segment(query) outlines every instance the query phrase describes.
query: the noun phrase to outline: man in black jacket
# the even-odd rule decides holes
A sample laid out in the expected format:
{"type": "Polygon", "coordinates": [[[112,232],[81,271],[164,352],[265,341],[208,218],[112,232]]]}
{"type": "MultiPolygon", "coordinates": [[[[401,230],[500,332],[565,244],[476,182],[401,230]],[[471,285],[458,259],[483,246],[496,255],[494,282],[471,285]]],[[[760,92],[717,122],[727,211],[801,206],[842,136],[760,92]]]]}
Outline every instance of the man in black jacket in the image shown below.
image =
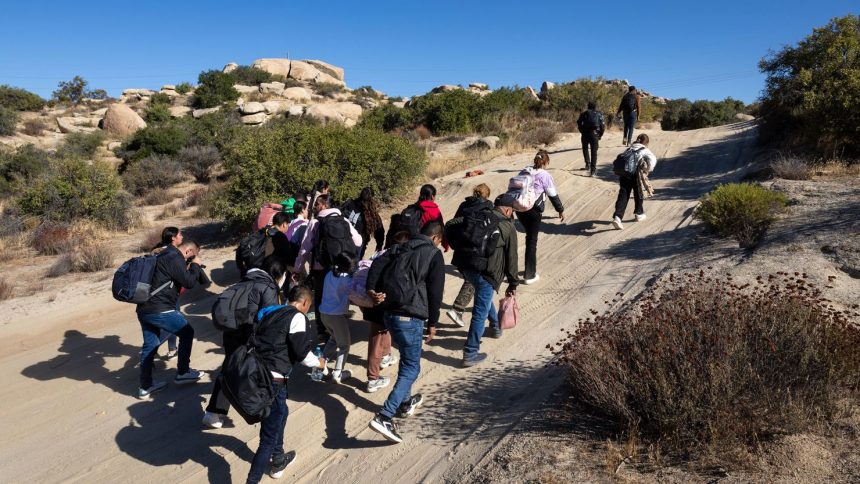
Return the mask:
{"type": "Polygon", "coordinates": [[[593,176],[596,170],[597,160],[598,144],[605,130],[604,116],[596,108],[596,104],[588,101],[587,110],[581,113],[577,121],[577,125],[581,135],[581,141],[585,164],[585,169],[589,171],[589,175],[593,176]]]}
{"type": "MultiPolygon", "coordinates": [[[[473,189],[473,195],[468,197],[462,202],[458,208],[454,218],[464,217],[470,214],[483,210],[493,210],[493,203],[488,200],[490,196],[490,187],[482,182],[473,189]]],[[[466,310],[466,306],[472,301],[475,292],[475,288],[469,281],[464,279],[463,283],[450,309],[446,313],[451,320],[460,327],[464,327],[463,314],[466,310]]]]}
{"type": "Polygon", "coordinates": [[[274,479],[282,476],[285,468],[296,458],[295,451],[285,452],[283,443],[288,411],[286,400],[288,395],[287,388],[288,378],[294,365],[300,363],[307,367],[321,367],[325,364],[324,360],[315,356],[312,351],[316,342],[317,336],[305,315],[313,304],[313,293],[305,286],[295,286],[288,295],[288,306],[275,305],[260,309],[257,314],[257,327],[251,341],[265,367],[270,371],[275,395],[269,416],[261,422],[259,446],[254,456],[246,483],[258,483],[266,472],[274,479]]]}
{"type": "Polygon", "coordinates": [[[169,245],[158,255],[151,285],[153,289],[152,295],[148,301],[137,306],[137,313],[143,334],[143,345],[141,353],[139,398],[148,398],[151,393],[161,390],[167,385],[165,381],[153,383],[152,372],[154,355],[161,342],[160,336],[162,329],[179,337],[177,373],[173,382],[181,384],[195,382],[202,376],[202,372],[190,368],[190,358],[194,334],[194,330],[178,309],[179,294],[182,288],[190,289],[200,284],[208,284],[208,279],[202,269],[202,263],[199,257],[199,246],[193,241],[185,239],[179,247],[169,245]]]}
{"type": "Polygon", "coordinates": [[[445,273],[443,255],[438,249],[443,239],[442,223],[432,220],[423,226],[420,234],[408,241],[390,250],[374,261],[368,274],[366,285],[369,294],[378,305],[385,302],[386,294],[377,290],[382,288],[381,280],[395,277],[387,272],[393,263],[394,258],[407,257],[410,264],[406,270],[411,273],[408,277],[416,282],[413,294],[404,294],[404,302],[395,306],[389,303],[385,309],[385,325],[400,350],[400,360],[397,381],[379,413],[369,422],[369,427],[393,442],[403,442],[392,419],[396,416],[402,418],[411,416],[423,402],[422,394],[411,395],[411,388],[420,373],[420,360],[423,343],[429,343],[435,335],[442,299],[445,273]],[[424,337],[425,324],[428,332],[424,337]]]}

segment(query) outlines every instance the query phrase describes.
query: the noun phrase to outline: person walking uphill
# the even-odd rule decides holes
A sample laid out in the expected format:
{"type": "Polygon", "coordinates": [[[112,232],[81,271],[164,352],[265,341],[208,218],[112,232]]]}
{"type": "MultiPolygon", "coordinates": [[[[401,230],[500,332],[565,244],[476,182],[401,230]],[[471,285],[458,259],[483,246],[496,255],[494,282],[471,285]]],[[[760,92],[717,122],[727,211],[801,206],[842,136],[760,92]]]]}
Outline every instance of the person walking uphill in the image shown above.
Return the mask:
{"type": "MultiPolygon", "coordinates": [[[[421,187],[417,203],[408,206],[399,214],[392,215],[388,233],[386,238],[385,249],[390,248],[393,244],[393,239],[395,235],[402,231],[406,231],[413,237],[419,234],[424,226],[430,222],[435,221],[444,226],[444,220],[440,209],[435,200],[437,192],[436,188],[430,184],[426,184],[421,187]]],[[[441,244],[446,252],[449,248],[447,242],[443,239],[441,244]]]]}
{"type": "Polygon", "coordinates": [[[597,157],[599,142],[603,135],[605,130],[605,124],[603,114],[597,111],[595,102],[588,102],[586,111],[582,112],[577,121],[577,125],[581,135],[581,140],[586,172],[587,170],[590,176],[594,175],[597,164],[597,157]]]}
{"type": "Polygon", "coordinates": [[[626,146],[632,142],[632,137],[639,113],[641,113],[641,107],[639,94],[635,86],[629,86],[628,92],[623,96],[616,115],[623,113],[623,120],[624,124],[622,145],[626,146]]]}
{"type": "Polygon", "coordinates": [[[363,242],[360,250],[358,259],[364,259],[367,247],[373,239],[375,242],[375,251],[381,251],[384,245],[385,233],[382,220],[379,211],[379,205],[374,197],[374,193],[372,187],[366,187],[362,189],[359,197],[346,203],[342,208],[342,212],[347,219],[357,230],[361,234],[363,242]]]}
{"type": "Polygon", "coordinates": [[[484,334],[485,323],[488,319],[490,323],[490,338],[501,338],[502,332],[496,310],[493,304],[493,298],[505,278],[508,283],[506,296],[514,296],[518,285],[517,250],[517,233],[512,221],[515,200],[510,194],[503,194],[496,198],[493,210],[476,212],[466,217],[452,219],[446,228],[455,250],[452,262],[463,270],[464,278],[475,287],[475,302],[470,326],[463,354],[463,366],[468,367],[476,365],[486,359],[487,355],[479,352],[481,340],[484,334]],[[474,233],[479,235],[475,241],[474,233]]]}
{"type": "Polygon", "coordinates": [[[202,372],[190,368],[190,359],[194,335],[194,329],[178,309],[178,302],[181,288],[189,289],[208,282],[202,267],[202,262],[199,256],[199,246],[193,241],[186,239],[178,246],[170,245],[158,254],[151,284],[154,289],[150,299],[137,306],[136,310],[143,334],[143,343],[141,352],[139,398],[147,398],[153,393],[161,390],[166,386],[166,382],[153,382],[152,374],[154,354],[161,342],[161,334],[164,330],[179,337],[177,373],[173,382],[180,384],[195,382],[201,378],[202,372]]]}
{"type": "Polygon", "coordinates": [[[632,192],[634,198],[634,212],[636,222],[643,221],[647,218],[644,211],[644,198],[651,196],[653,191],[647,176],[656,168],[657,158],[648,147],[649,141],[648,135],[643,133],[638,136],[635,143],[622,156],[629,154],[635,157],[636,174],[630,175],[619,175],[619,191],[615,206],[615,210],[612,223],[616,229],[624,229],[622,220],[632,192]]]}
{"type": "MultiPolygon", "coordinates": [[[[331,381],[339,384],[350,378],[352,372],[344,369],[351,345],[350,322],[348,315],[350,289],[355,262],[349,255],[342,253],[336,257],[332,268],[325,277],[322,302],[317,312],[322,323],[331,336],[323,349],[323,357],[328,361],[335,360],[335,367],[331,374],[331,381]]],[[[322,381],[327,372],[325,367],[319,370],[314,370],[310,378],[315,381],[322,381]]]]}
{"type": "Polygon", "coordinates": [[[443,257],[438,247],[443,237],[442,225],[434,221],[424,225],[421,233],[407,242],[393,247],[373,262],[367,277],[368,296],[385,309],[384,317],[386,326],[400,351],[400,359],[398,375],[394,386],[379,412],[369,423],[369,427],[393,442],[403,442],[392,417],[404,418],[412,415],[423,402],[423,395],[411,393],[413,384],[419,375],[422,344],[434,338],[442,300],[445,273],[443,257]],[[425,324],[427,328],[426,338],[424,334],[425,324]]]}
{"type": "MultiPolygon", "coordinates": [[[[564,222],[564,206],[557,192],[553,177],[546,169],[550,162],[549,154],[544,150],[539,150],[535,157],[533,166],[525,168],[516,178],[528,179],[522,183],[529,184],[533,193],[529,196],[534,196],[534,202],[532,207],[524,211],[517,211],[517,217],[525,229],[526,234],[525,241],[526,245],[525,252],[525,274],[523,283],[527,285],[535,283],[540,279],[537,270],[537,243],[545,205],[545,200],[547,196],[559,216],[560,221],[564,222]]],[[[509,195],[515,193],[509,190],[509,195]]]]}
{"type": "MultiPolygon", "coordinates": [[[[467,216],[469,214],[484,210],[493,210],[493,204],[488,200],[490,196],[490,189],[486,184],[482,183],[474,187],[472,196],[467,197],[460,205],[455,214],[455,219],[467,216]]],[[[446,313],[451,320],[460,327],[464,327],[463,314],[466,310],[466,306],[472,301],[474,295],[475,289],[473,285],[465,278],[451,308],[446,313]]]]}
{"type": "Polygon", "coordinates": [[[317,338],[305,315],[309,310],[313,300],[310,290],[302,285],[292,288],[288,296],[288,305],[284,306],[279,305],[263,308],[257,314],[257,327],[249,343],[256,351],[264,367],[271,373],[272,389],[275,396],[268,417],[261,422],[258,448],[253,458],[246,483],[255,484],[261,481],[264,472],[273,478],[280,478],[287,466],[294,462],[296,455],[295,451],[284,452],[284,434],[288,413],[287,401],[288,393],[288,379],[293,367],[297,364],[312,368],[320,368],[324,362],[312,353],[317,338]]]}

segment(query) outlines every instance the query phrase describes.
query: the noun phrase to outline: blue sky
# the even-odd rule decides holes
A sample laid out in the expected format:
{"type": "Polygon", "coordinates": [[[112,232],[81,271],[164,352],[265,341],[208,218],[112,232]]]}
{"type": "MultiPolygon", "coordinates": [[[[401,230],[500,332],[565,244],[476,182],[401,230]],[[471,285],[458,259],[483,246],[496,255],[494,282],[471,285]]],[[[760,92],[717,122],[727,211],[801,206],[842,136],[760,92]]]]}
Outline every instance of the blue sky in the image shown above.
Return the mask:
{"type": "Polygon", "coordinates": [[[577,0],[546,2],[481,1],[317,2],[151,2],[103,1],[53,2],[33,1],[8,3],[3,6],[5,20],[0,36],[0,83],[22,87],[48,97],[59,81],[81,74],[95,88],[103,88],[115,96],[128,87],[157,88],[166,83],[195,82],[199,72],[232,62],[247,64],[260,57],[318,58],[345,68],[348,86],[371,85],[391,95],[418,95],[437,85],[484,82],[493,87],[518,84],[538,87],[543,80],[565,81],[591,75],[625,79],[659,96],[718,99],[730,96],[751,102],[759,95],[764,79],[757,71],[757,61],[768,52],[796,42],[833,17],[853,13],[845,0],[723,1],[582,2],[577,0]]]}

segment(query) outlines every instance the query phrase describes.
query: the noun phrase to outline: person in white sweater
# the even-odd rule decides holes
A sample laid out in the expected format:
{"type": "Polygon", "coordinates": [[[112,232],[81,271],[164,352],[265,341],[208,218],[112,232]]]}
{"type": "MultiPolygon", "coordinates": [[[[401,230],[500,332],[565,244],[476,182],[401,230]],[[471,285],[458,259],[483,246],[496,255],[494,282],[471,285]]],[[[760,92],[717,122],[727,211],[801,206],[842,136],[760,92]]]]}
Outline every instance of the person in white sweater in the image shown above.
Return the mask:
{"type": "Polygon", "coordinates": [[[640,178],[644,175],[646,179],[643,183],[647,184],[647,175],[653,171],[657,163],[657,158],[648,147],[649,141],[648,135],[643,133],[638,136],[630,148],[634,151],[640,170],[635,177],[619,176],[619,191],[615,206],[615,210],[612,223],[616,229],[623,229],[622,219],[627,207],[631,192],[634,197],[634,215],[637,222],[645,220],[644,201],[645,196],[640,178]]]}

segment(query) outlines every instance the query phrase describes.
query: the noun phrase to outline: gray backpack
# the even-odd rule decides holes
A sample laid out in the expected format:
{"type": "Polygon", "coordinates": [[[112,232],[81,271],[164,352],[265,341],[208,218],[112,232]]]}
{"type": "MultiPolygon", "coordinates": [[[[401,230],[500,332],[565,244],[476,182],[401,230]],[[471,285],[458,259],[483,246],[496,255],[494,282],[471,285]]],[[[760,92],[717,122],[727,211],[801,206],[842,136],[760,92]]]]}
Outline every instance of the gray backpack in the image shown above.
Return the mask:
{"type": "Polygon", "coordinates": [[[635,176],[638,170],[638,166],[639,158],[638,154],[645,149],[644,147],[636,150],[630,147],[616,157],[613,163],[613,171],[617,176],[629,178],[635,176]]]}

